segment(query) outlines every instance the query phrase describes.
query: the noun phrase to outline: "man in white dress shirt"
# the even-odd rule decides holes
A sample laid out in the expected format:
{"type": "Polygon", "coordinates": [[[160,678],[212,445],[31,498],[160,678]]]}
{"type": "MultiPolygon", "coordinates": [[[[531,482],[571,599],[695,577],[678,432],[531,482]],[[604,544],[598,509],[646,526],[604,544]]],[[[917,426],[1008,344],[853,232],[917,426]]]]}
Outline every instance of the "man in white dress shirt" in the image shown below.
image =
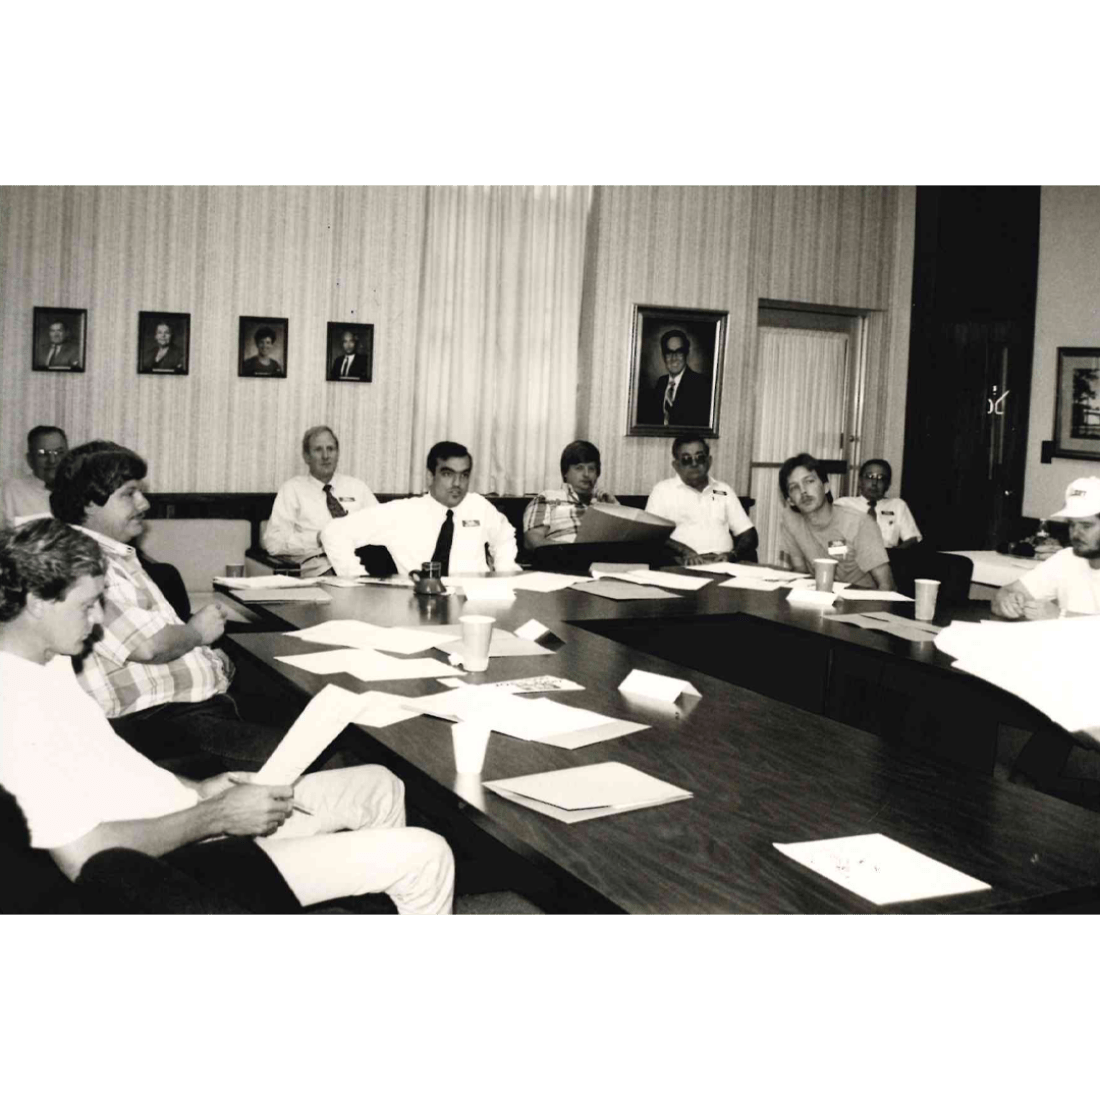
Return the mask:
{"type": "Polygon", "coordinates": [[[672,464],[677,476],[657,483],[649,495],[645,510],[675,522],[677,526],[667,544],[680,565],[697,565],[705,562],[746,559],[754,560],[758,539],[757,531],[742,507],[737,495],[729,485],[710,476],[712,459],[707,442],[698,435],[687,434],[676,437],[672,447],[672,464]]]}
{"type": "Polygon", "coordinates": [[[19,476],[5,482],[0,493],[0,526],[13,526],[17,520],[51,513],[49,497],[57,469],[68,450],[67,438],[63,430],[54,426],[40,425],[31,429],[27,438],[28,447],[26,460],[32,474],[19,476]]]}
{"type": "Polygon", "coordinates": [[[336,472],[339,459],[339,443],[333,431],[323,424],[307,430],[303,437],[302,452],[310,473],[292,478],[280,488],[262,538],[267,553],[293,558],[301,563],[301,575],[307,577],[320,575],[330,571],[330,563],[323,550],[320,539],[321,531],[334,519],[377,505],[378,500],[363,481],[336,472]]]}
{"type": "Polygon", "coordinates": [[[432,446],[427,458],[428,492],[421,496],[398,500],[336,519],[322,530],[321,543],[337,575],[347,578],[367,574],[355,552],[362,545],[385,545],[403,575],[420,568],[424,562],[439,561],[443,575],[514,571],[517,551],[514,527],[485,497],[468,491],[473,459],[462,444],[444,440],[432,446]]]}
{"type": "Polygon", "coordinates": [[[866,513],[876,520],[886,548],[909,549],[922,540],[922,535],[905,501],[898,498],[885,498],[892,481],[892,467],[887,460],[879,458],[867,459],[861,466],[859,473],[860,496],[839,497],[835,502],[838,506],[847,507],[866,513]]]}

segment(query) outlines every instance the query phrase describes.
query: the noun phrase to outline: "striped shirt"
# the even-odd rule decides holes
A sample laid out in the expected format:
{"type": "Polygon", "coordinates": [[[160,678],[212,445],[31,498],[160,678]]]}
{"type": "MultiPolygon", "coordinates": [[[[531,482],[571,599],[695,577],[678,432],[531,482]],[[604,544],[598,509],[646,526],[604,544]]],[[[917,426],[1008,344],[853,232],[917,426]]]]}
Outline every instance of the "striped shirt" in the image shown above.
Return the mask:
{"type": "Polygon", "coordinates": [[[547,490],[535,496],[525,509],[523,520],[523,529],[525,533],[533,528],[546,526],[548,530],[546,538],[550,543],[568,543],[575,542],[582,517],[590,503],[618,503],[613,494],[601,491],[595,494],[589,503],[582,502],[573,487],[565,483],[560,490],[547,490]]]}
{"type": "Polygon", "coordinates": [[[228,656],[207,646],[199,646],[169,662],[141,662],[131,659],[131,654],[143,642],[152,638],[167,626],[184,624],[138,561],[134,548],[92,530],[77,527],[100,545],[106,564],[102,634],[97,639],[90,654],[75,662],[81,687],[98,702],[107,718],[115,718],[171,702],[200,702],[227,690],[235,670],[228,656]]]}

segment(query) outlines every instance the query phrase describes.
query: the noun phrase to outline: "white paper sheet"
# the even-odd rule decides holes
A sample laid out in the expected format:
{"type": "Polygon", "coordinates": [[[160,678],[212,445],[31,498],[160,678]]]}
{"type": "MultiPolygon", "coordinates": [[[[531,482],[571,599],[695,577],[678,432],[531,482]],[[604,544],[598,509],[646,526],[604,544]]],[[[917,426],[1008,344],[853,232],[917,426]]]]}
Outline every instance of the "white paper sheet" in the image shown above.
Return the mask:
{"type": "Polygon", "coordinates": [[[369,582],[364,578],[345,578],[333,576],[323,576],[325,577],[316,578],[317,582],[327,587],[348,588],[359,587],[369,582]]]}
{"type": "Polygon", "coordinates": [[[384,728],[396,723],[415,717],[414,713],[408,710],[403,704],[405,697],[390,693],[372,690],[363,693],[359,696],[364,702],[363,706],[356,714],[353,720],[356,724],[364,725],[374,728],[384,728]]]}
{"type": "Polygon", "coordinates": [[[877,590],[859,589],[849,587],[842,592],[839,598],[846,601],[879,601],[902,602],[914,602],[912,598],[897,592],[877,590]]]}
{"type": "Polygon", "coordinates": [[[590,504],[583,514],[577,533],[576,543],[611,542],[644,542],[663,541],[670,536],[676,525],[665,518],[633,507],[603,502],[590,504]]]}
{"type": "Polygon", "coordinates": [[[681,574],[647,569],[637,569],[625,574],[617,574],[616,578],[644,584],[649,584],[678,590],[695,591],[711,583],[711,578],[704,578],[692,577],[681,574]]]}
{"type": "Polygon", "coordinates": [[[232,589],[251,590],[258,590],[280,588],[309,587],[316,583],[316,579],[281,575],[265,575],[254,577],[229,577],[217,576],[213,577],[213,582],[232,589]]]}
{"type": "Polygon", "coordinates": [[[793,604],[808,606],[814,606],[822,608],[832,607],[838,597],[838,593],[828,592],[819,592],[815,590],[793,589],[788,594],[787,600],[793,604]]]}
{"type": "Polygon", "coordinates": [[[325,686],[308,704],[253,780],[256,784],[273,785],[292,784],[345,727],[354,720],[355,716],[363,707],[363,696],[330,684],[325,686]]]}
{"type": "Polygon", "coordinates": [[[679,599],[683,597],[661,589],[606,577],[577,585],[575,590],[616,600],[655,599],[679,599]]]}
{"type": "MultiPolygon", "coordinates": [[[[320,644],[356,648],[372,648],[405,655],[421,652],[434,646],[442,637],[437,634],[429,638],[424,632],[415,629],[394,627],[384,627],[357,620],[330,620],[301,630],[288,632],[288,636],[320,644]]],[[[453,640],[460,637],[461,631],[455,628],[445,636],[453,640]]]]}
{"type": "Polygon", "coordinates": [[[461,675],[458,671],[432,658],[406,659],[402,660],[368,649],[355,649],[345,648],[310,654],[280,657],[276,659],[307,671],[322,675],[346,672],[366,682],[374,681],[461,675]]]}
{"type": "Polygon", "coordinates": [[[765,581],[746,576],[736,576],[720,583],[718,587],[760,591],[775,591],[784,586],[784,581],[765,581]]]}
{"type": "Polygon", "coordinates": [[[670,803],[693,797],[691,792],[671,785],[618,761],[595,764],[488,782],[483,785],[500,795],[567,823],[670,803]]]}
{"type": "Polygon", "coordinates": [[[588,579],[582,576],[541,572],[536,571],[522,574],[509,579],[509,583],[512,589],[541,592],[553,592],[565,589],[580,581],[588,579]]]}
{"type": "Polygon", "coordinates": [[[675,702],[682,694],[701,696],[700,692],[688,681],[635,669],[618,685],[620,691],[639,695],[670,703],[675,702]]]}
{"type": "MultiPolygon", "coordinates": [[[[816,590],[816,583],[815,579],[810,577],[790,581],[788,586],[792,589],[816,590]]],[[[838,593],[850,588],[849,582],[844,582],[834,581],[832,585],[832,591],[838,593]]]]}
{"type": "Polygon", "coordinates": [[[515,635],[519,638],[530,641],[536,641],[545,634],[549,633],[549,629],[542,623],[535,619],[531,619],[515,630],[515,635]]]}
{"type": "MultiPolygon", "coordinates": [[[[564,678],[553,676],[533,676],[513,680],[493,682],[491,686],[500,691],[506,691],[512,694],[529,694],[547,692],[570,691],[578,691],[585,690],[583,685],[564,678]]],[[[459,682],[447,686],[462,686],[459,682]]]]}
{"type": "Polygon", "coordinates": [[[877,905],[884,905],[991,889],[988,885],[879,833],[857,836],[788,844],[775,843],[774,847],[783,854],[835,883],[877,905]]]}
{"type": "Polygon", "coordinates": [[[461,579],[457,581],[469,601],[511,601],[515,599],[515,592],[509,579],[499,578],[479,578],[477,579],[461,579]]]}
{"type": "Polygon", "coordinates": [[[909,620],[889,612],[861,613],[831,614],[825,621],[847,624],[887,633],[912,642],[930,642],[942,628],[931,623],[909,620]]]}
{"type": "Polygon", "coordinates": [[[686,567],[692,570],[746,577],[767,581],[782,581],[788,584],[792,579],[807,577],[806,573],[792,571],[772,566],[738,562],[715,562],[686,567]]]}
{"type": "Polygon", "coordinates": [[[256,590],[239,590],[234,592],[234,598],[246,603],[275,603],[284,602],[327,603],[332,601],[332,597],[315,585],[310,587],[272,588],[256,590]]]}

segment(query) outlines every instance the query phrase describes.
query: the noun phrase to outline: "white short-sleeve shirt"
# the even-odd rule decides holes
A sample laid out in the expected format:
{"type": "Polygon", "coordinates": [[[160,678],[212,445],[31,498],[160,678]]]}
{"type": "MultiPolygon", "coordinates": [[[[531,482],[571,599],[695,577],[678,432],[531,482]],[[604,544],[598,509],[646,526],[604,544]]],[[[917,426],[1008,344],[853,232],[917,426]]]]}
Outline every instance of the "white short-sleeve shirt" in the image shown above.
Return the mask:
{"type": "Polygon", "coordinates": [[[740,535],[754,526],[741,505],[737,495],[728,484],[711,477],[702,492],[691,487],[675,476],[655,484],[644,509],[678,524],[670,538],[687,546],[697,553],[726,553],[734,547],[732,535],[740,535]]]}
{"type": "Polygon", "coordinates": [[[1020,582],[1036,600],[1056,599],[1060,610],[1081,614],[1100,614],[1100,569],[1092,569],[1088,560],[1075,555],[1072,548],[1065,548],[1041,563],[1020,578],[1020,582]]]}
{"type": "MultiPolygon", "coordinates": [[[[876,519],[886,549],[896,547],[899,542],[914,538],[921,542],[922,535],[906,503],[899,498],[884,498],[877,502],[876,519]]],[[[862,496],[841,497],[835,501],[836,505],[853,509],[867,514],[870,509],[870,502],[862,496]]]]}

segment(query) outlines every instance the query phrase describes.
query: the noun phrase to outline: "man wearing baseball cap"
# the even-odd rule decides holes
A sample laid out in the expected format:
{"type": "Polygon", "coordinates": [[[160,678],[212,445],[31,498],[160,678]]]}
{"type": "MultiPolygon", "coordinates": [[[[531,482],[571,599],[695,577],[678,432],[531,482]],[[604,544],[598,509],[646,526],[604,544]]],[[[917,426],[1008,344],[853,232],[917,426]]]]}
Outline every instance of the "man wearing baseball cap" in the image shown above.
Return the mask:
{"type": "Polygon", "coordinates": [[[1071,546],[1056,553],[1017,581],[1000,589],[992,603],[993,612],[1007,618],[1046,618],[1058,613],[1079,614],[1100,614],[1100,477],[1083,477],[1075,480],[1067,487],[1065,507],[1049,518],[1068,520],[1071,546]],[[1057,600],[1057,611],[1050,605],[1051,600],[1057,600]]]}

